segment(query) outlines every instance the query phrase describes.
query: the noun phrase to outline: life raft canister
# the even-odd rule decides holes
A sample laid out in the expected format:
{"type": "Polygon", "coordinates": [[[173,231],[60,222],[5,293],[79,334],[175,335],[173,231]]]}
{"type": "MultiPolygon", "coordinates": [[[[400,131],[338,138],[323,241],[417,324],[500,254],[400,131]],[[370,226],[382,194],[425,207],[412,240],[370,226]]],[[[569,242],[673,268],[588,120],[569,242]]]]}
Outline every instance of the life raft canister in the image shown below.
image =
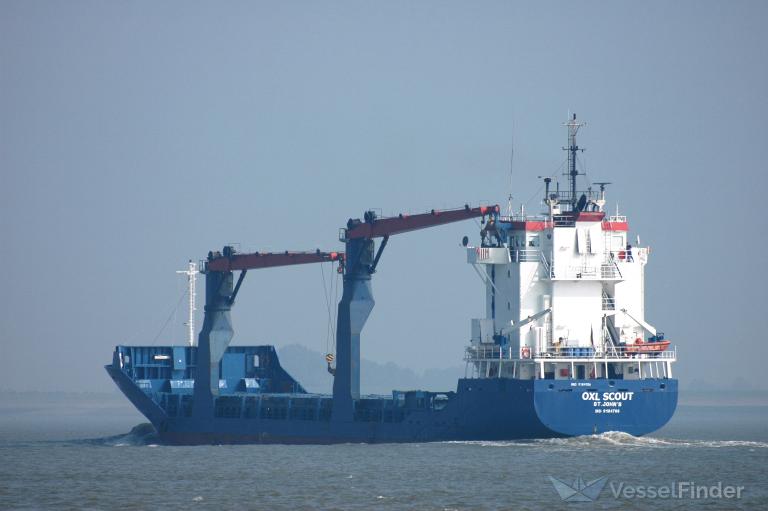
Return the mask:
{"type": "Polygon", "coordinates": [[[521,350],[521,357],[524,359],[529,359],[530,357],[530,348],[526,346],[524,346],[521,350]]]}

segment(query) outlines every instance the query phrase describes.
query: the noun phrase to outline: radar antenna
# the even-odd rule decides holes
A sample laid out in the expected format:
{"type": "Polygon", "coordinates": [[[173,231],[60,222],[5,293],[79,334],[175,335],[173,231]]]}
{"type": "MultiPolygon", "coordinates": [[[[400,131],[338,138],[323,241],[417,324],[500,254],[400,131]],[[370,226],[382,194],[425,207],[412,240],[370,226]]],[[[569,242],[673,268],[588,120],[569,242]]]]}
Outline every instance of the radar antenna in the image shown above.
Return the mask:
{"type": "Polygon", "coordinates": [[[595,182],[592,184],[601,186],[600,187],[600,198],[601,200],[605,200],[605,192],[606,186],[612,184],[611,182],[595,182]]]}
{"type": "Polygon", "coordinates": [[[554,176],[543,176],[539,175],[541,176],[536,176],[540,179],[543,179],[545,188],[544,202],[546,203],[547,201],[552,200],[557,198],[557,193],[551,193],[551,185],[554,176]]]}
{"type": "Polygon", "coordinates": [[[606,203],[605,194],[605,189],[607,185],[612,184],[609,182],[596,182],[592,184],[600,185],[600,191],[599,198],[593,202],[597,204],[599,211],[603,211],[606,203]]]}

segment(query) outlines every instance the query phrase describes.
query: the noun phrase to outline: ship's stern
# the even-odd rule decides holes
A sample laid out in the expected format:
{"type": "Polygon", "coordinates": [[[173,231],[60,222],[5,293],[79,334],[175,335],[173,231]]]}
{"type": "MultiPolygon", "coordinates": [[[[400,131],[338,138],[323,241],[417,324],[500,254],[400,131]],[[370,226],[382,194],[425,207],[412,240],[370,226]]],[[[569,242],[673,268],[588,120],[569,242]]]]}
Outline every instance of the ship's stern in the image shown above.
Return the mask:
{"type": "Polygon", "coordinates": [[[564,435],[573,436],[597,434],[609,431],[619,431],[638,436],[656,431],[667,423],[675,412],[678,398],[678,379],[657,379],[627,380],[594,379],[574,380],[551,380],[543,379],[534,381],[534,404],[536,413],[542,423],[551,430],[564,435]]]}

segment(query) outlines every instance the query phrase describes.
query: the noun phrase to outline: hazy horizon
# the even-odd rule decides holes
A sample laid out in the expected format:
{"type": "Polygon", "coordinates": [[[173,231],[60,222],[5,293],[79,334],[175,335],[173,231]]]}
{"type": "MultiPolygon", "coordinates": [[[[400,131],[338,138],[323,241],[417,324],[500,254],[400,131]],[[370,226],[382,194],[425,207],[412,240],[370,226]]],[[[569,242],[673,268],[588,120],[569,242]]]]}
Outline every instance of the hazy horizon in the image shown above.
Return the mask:
{"type": "MultiPolygon", "coordinates": [[[[646,319],[679,346],[675,373],[684,388],[696,382],[742,382],[745,388],[768,390],[761,371],[768,349],[762,339],[768,271],[763,263],[768,223],[757,211],[762,191],[768,189],[763,150],[768,131],[768,36],[764,28],[768,7],[764,2],[600,2],[524,4],[509,2],[294,2],[67,2],[0,0],[0,239],[3,243],[0,309],[0,389],[96,391],[114,386],[104,371],[116,344],[184,343],[184,304],[172,315],[186,284],[175,271],[228,243],[239,242],[243,250],[339,250],[338,228],[370,207],[386,213],[413,212],[487,201],[537,210],[541,177],[557,171],[565,159],[563,122],[571,111],[588,123],[579,133],[583,167],[591,181],[611,181],[607,198],[629,216],[630,234],[653,248],[646,274],[646,319]]],[[[391,238],[373,281],[376,306],[362,335],[362,357],[422,372],[460,365],[472,318],[483,315],[483,288],[458,243],[464,234],[477,240],[477,225],[467,222],[391,238]]],[[[319,266],[249,272],[232,313],[236,344],[299,344],[322,354],[326,350],[328,316],[319,266]]],[[[198,324],[202,322],[203,285],[200,281],[198,324]]]]}
{"type": "MultiPolygon", "coordinates": [[[[417,389],[435,391],[450,391],[455,390],[457,379],[464,375],[464,365],[459,365],[443,368],[431,368],[420,371],[398,365],[392,362],[382,362],[361,358],[361,371],[366,377],[361,390],[365,394],[388,395],[394,390],[410,390],[417,389]]],[[[768,394],[758,387],[750,387],[741,377],[728,381],[709,381],[696,379],[680,382],[680,404],[699,404],[711,402],[726,405],[742,406],[749,405],[764,406],[768,405],[768,394]]],[[[278,354],[281,364],[308,392],[330,394],[332,390],[332,380],[325,368],[324,354],[300,344],[290,344],[278,348],[278,354]]],[[[32,391],[23,391],[0,387],[0,400],[9,393],[15,393],[21,396],[39,395],[42,399],[48,396],[98,397],[111,396],[131,406],[116,386],[106,386],[103,390],[75,392],[50,390],[32,391]]]]}

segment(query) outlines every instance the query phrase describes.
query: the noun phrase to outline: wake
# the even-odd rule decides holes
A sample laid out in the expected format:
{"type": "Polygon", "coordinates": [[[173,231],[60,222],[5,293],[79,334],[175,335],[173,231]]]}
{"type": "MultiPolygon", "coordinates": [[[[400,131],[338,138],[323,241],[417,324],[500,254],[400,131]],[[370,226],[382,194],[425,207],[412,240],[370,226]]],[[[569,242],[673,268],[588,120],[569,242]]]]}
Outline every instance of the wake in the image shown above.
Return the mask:
{"type": "Polygon", "coordinates": [[[86,439],[74,441],[74,443],[117,447],[132,446],[155,446],[159,444],[159,438],[153,426],[149,423],[142,423],[130,429],[132,430],[125,434],[115,435],[107,437],[90,439],[86,439]]]}
{"type": "Polygon", "coordinates": [[[736,448],[763,449],[768,448],[768,442],[764,442],[737,440],[708,440],[660,438],[647,436],[637,437],[627,433],[615,431],[611,431],[599,434],[565,438],[539,439],[507,441],[459,441],[443,442],[448,444],[471,445],[483,447],[536,447],[591,448],[607,447],[646,448],[736,448]]]}

